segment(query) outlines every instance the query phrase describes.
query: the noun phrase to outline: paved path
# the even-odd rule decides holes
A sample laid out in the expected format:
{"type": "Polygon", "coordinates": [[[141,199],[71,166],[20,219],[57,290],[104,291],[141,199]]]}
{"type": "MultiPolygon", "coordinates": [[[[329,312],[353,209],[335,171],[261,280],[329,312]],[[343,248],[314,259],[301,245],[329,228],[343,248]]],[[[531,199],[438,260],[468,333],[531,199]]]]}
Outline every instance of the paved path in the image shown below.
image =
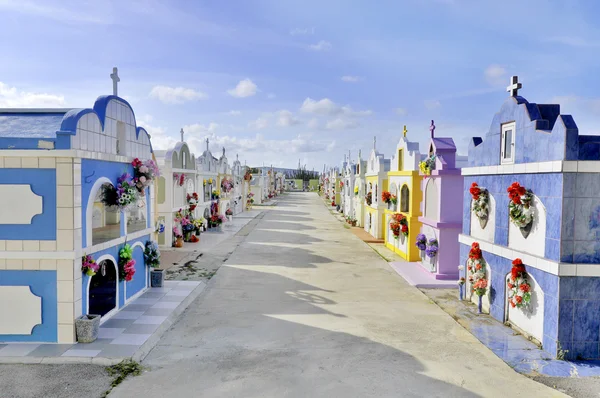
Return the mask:
{"type": "Polygon", "coordinates": [[[333,397],[558,397],[562,394],[516,373],[419,291],[405,283],[376,253],[333,218],[315,193],[292,193],[285,196],[274,209],[266,211],[211,281],[203,294],[189,308],[143,362],[152,369],[138,377],[129,379],[114,390],[110,397],[333,397]]]}

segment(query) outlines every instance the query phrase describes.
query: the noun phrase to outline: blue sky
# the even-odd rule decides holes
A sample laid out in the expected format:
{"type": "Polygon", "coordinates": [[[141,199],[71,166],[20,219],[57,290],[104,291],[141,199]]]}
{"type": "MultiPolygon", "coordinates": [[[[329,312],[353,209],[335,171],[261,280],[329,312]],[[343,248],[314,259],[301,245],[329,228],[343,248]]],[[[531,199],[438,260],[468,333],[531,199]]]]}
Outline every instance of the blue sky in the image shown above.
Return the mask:
{"type": "Polygon", "coordinates": [[[0,36],[4,37],[0,67],[0,107],[90,107],[97,96],[112,93],[111,70],[118,65],[120,78],[119,94],[131,102],[139,122],[151,132],[154,147],[162,149],[174,143],[182,126],[192,147],[200,151],[207,136],[215,153],[224,145],[231,160],[236,153],[250,164],[295,167],[299,161],[321,171],[323,164],[338,165],[350,149],[354,159],[360,148],[367,157],[375,134],[379,150],[389,157],[406,123],[410,139],[419,141],[424,152],[431,119],[435,119],[438,136],[452,136],[464,155],[469,137],[486,133],[493,116],[507,96],[506,89],[511,75],[518,75],[524,86],[520,93],[532,103],[560,102],[562,113],[573,114],[582,134],[598,134],[595,122],[600,111],[599,70],[600,33],[593,19],[600,14],[600,5],[592,1],[564,0],[529,1],[429,0],[365,1],[313,0],[183,1],[65,1],[0,0],[0,36]]]}

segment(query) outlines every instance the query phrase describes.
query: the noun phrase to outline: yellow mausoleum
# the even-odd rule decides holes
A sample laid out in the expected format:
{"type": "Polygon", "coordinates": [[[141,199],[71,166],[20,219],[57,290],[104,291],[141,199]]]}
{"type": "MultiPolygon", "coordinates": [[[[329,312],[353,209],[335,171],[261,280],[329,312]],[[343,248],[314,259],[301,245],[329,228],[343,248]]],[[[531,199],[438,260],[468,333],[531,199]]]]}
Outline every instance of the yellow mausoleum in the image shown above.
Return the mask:
{"type": "Polygon", "coordinates": [[[421,256],[420,250],[415,246],[416,238],[420,231],[421,224],[417,218],[421,215],[420,204],[422,200],[421,182],[422,178],[419,173],[419,163],[421,158],[418,142],[409,142],[406,136],[407,131],[405,125],[403,135],[399,141],[391,161],[390,170],[387,174],[389,193],[397,197],[396,204],[390,203],[384,211],[385,215],[384,229],[385,233],[385,245],[406,260],[412,262],[420,260],[421,256]],[[396,238],[390,226],[394,213],[399,213],[406,217],[408,228],[408,237],[402,233],[396,238]]]}

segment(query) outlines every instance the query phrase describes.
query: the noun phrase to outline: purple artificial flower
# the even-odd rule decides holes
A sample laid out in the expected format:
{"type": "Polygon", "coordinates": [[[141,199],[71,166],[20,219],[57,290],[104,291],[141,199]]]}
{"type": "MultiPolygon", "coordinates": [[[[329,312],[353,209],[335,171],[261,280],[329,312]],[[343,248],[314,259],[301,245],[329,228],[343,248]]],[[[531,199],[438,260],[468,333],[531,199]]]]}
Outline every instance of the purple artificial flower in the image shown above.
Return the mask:
{"type": "Polygon", "coordinates": [[[416,245],[420,250],[424,250],[426,249],[426,245],[427,239],[425,235],[421,233],[422,234],[418,234],[416,240],[416,245]]]}

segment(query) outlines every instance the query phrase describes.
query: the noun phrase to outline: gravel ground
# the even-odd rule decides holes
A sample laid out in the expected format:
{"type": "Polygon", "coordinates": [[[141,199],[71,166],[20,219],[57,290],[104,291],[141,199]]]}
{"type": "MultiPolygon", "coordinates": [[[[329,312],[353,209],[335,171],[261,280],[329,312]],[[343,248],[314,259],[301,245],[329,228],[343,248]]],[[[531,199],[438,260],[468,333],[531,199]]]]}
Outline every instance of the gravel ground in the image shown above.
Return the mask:
{"type": "Polygon", "coordinates": [[[113,378],[107,372],[104,366],[76,364],[54,365],[0,365],[0,397],[5,398],[79,398],[83,397],[90,398],[101,397],[103,393],[109,389],[113,378]]]}
{"type": "Polygon", "coordinates": [[[554,388],[574,398],[591,398],[600,397],[600,378],[595,377],[579,378],[565,378],[541,376],[536,376],[531,378],[539,382],[554,388]]]}

